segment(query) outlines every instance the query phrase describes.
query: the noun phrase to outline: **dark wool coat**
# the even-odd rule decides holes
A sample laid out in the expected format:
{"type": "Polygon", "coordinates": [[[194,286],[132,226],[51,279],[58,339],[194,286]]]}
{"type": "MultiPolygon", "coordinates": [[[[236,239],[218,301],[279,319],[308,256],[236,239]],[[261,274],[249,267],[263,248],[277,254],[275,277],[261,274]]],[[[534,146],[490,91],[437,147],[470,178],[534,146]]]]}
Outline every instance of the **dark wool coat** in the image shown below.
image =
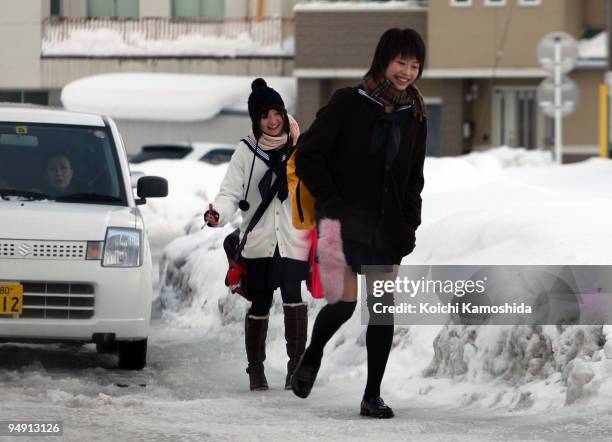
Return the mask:
{"type": "Polygon", "coordinates": [[[399,261],[413,250],[415,245],[415,231],[421,222],[421,193],[424,185],[423,166],[426,152],[427,118],[417,119],[411,109],[401,108],[390,114],[386,113],[382,104],[367,95],[363,89],[348,87],[336,91],[327,105],[321,108],[309,130],[300,137],[296,157],[296,173],[303,181],[316,199],[317,219],[332,218],[341,220],[343,238],[383,252],[399,261]]]}

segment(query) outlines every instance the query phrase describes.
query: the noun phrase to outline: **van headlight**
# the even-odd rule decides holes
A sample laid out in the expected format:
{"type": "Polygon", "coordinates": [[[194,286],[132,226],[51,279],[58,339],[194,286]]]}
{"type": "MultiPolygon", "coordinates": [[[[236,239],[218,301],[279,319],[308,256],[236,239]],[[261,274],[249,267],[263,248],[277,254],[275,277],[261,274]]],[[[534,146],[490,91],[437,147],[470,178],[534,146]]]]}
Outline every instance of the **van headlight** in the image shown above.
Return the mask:
{"type": "Polygon", "coordinates": [[[109,267],[138,267],[141,263],[141,240],[142,234],[141,230],[128,228],[116,228],[112,227],[107,229],[104,247],[102,266],[109,267]]]}

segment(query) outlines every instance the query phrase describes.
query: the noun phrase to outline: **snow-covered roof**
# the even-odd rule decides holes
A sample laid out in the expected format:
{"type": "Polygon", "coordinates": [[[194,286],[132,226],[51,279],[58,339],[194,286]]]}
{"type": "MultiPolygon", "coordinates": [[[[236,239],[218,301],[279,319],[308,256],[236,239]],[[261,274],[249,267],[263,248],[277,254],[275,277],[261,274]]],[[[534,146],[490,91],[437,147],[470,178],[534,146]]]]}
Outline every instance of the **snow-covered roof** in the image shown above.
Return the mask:
{"type": "Polygon", "coordinates": [[[606,59],[608,56],[608,34],[606,31],[602,31],[590,39],[581,39],[578,43],[579,59],[606,59]]]}
{"type": "Polygon", "coordinates": [[[0,122],[42,123],[47,124],[65,124],[103,127],[105,124],[101,116],[84,113],[74,112],[69,112],[64,110],[32,105],[22,105],[11,103],[0,103],[0,122]]]}
{"type": "MultiPolygon", "coordinates": [[[[251,90],[250,85],[255,77],[148,73],[115,73],[92,76],[77,80],[64,87],[61,96],[62,103],[68,110],[107,114],[117,119],[167,121],[201,121],[211,119],[223,110],[239,112],[247,112],[247,100],[251,90]]],[[[288,77],[266,77],[267,84],[278,91],[282,97],[288,110],[292,111],[295,105],[296,89],[296,79],[288,77]]]]}
{"type": "Polygon", "coordinates": [[[306,12],[323,11],[327,12],[336,11],[340,12],[361,11],[395,10],[400,9],[423,10],[427,10],[426,1],[418,0],[409,0],[397,1],[373,2],[351,1],[314,1],[298,3],[294,8],[294,12],[306,12]]]}

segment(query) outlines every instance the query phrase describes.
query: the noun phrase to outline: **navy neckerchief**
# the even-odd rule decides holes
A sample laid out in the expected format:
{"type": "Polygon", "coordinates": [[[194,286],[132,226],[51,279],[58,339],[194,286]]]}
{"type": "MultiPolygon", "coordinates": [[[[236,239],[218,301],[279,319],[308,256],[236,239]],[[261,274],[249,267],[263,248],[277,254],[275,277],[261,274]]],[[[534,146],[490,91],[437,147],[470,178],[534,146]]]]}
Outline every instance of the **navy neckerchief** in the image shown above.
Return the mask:
{"type": "Polygon", "coordinates": [[[377,119],[372,132],[370,143],[370,154],[373,155],[380,151],[386,145],[386,163],[389,167],[393,163],[399,151],[399,147],[401,139],[401,128],[406,122],[410,114],[409,110],[414,106],[411,104],[399,106],[391,112],[385,112],[385,104],[372,97],[362,88],[358,86],[357,92],[363,97],[380,107],[384,113],[377,119]]]}
{"type": "MultiPolygon", "coordinates": [[[[281,179],[281,184],[278,191],[278,197],[281,202],[287,198],[288,194],[288,190],[286,176],[286,162],[293,152],[293,148],[290,148],[286,145],[278,150],[265,152],[249,137],[241,139],[250,150],[268,166],[268,169],[263,176],[258,184],[260,195],[263,200],[273,184],[272,179],[274,174],[281,179]]],[[[289,137],[287,145],[291,140],[289,137]]]]}

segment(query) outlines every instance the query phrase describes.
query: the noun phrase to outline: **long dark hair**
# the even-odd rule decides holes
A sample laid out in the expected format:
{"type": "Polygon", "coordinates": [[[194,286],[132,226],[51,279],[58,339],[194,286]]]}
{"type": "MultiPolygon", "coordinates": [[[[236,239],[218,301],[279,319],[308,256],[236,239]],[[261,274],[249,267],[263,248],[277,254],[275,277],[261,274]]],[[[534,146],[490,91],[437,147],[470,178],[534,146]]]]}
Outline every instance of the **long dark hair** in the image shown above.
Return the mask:
{"type": "Polygon", "coordinates": [[[419,71],[417,79],[421,77],[424,67],[426,55],[426,47],[422,38],[418,32],[413,29],[408,28],[404,29],[392,28],[384,32],[380,38],[375,51],[371,66],[366,76],[377,78],[383,77],[388,65],[395,57],[400,56],[404,58],[416,58],[419,63],[419,71]]]}

